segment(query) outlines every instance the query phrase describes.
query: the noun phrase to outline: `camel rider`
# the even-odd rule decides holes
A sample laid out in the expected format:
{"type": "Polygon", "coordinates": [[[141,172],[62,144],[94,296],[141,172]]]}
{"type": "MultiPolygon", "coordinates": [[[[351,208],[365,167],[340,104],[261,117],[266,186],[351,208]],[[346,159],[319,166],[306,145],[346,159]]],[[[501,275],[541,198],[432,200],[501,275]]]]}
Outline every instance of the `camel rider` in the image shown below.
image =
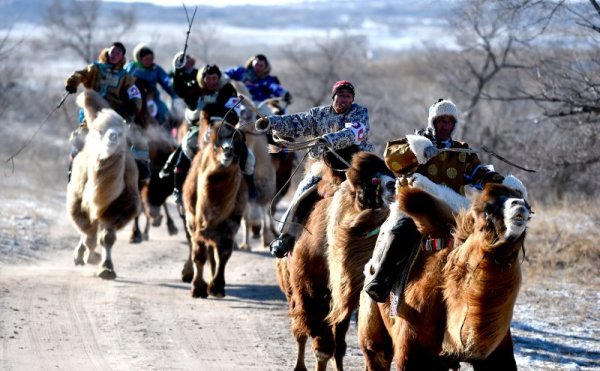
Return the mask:
{"type": "MultiPolygon", "coordinates": [[[[399,178],[400,185],[403,177],[415,173],[421,174],[437,184],[443,184],[463,196],[465,186],[470,185],[482,190],[484,184],[489,182],[502,183],[505,178],[494,171],[492,166],[482,164],[476,153],[443,151],[448,148],[469,149],[468,144],[452,140],[452,135],[458,124],[458,108],[449,100],[440,99],[429,108],[427,129],[417,131],[415,135],[408,135],[404,138],[388,142],[384,155],[386,164],[399,178]]],[[[392,212],[381,228],[376,244],[373,260],[375,271],[373,279],[365,285],[365,290],[374,301],[385,302],[396,280],[400,280],[400,293],[403,290],[411,263],[422,240],[422,236],[411,218],[392,212]]],[[[426,249],[434,251],[446,247],[452,240],[439,238],[426,241],[426,249]]]]}
{"type": "MultiPolygon", "coordinates": [[[[278,135],[296,138],[299,137],[318,138],[333,150],[337,150],[357,144],[362,151],[372,151],[373,145],[368,141],[369,127],[369,120],[367,108],[354,103],[355,91],[354,87],[349,81],[343,80],[335,83],[332,88],[332,104],[313,108],[306,112],[279,116],[275,115],[258,119],[255,124],[257,131],[265,131],[269,130],[278,135]]],[[[300,231],[300,227],[296,225],[289,225],[292,220],[302,220],[296,214],[302,210],[309,210],[311,205],[301,205],[316,188],[318,182],[321,178],[318,173],[318,169],[312,167],[299,184],[287,210],[283,217],[283,222],[280,228],[280,235],[270,245],[271,254],[279,258],[283,257],[291,250],[300,231]]]]}
{"type": "Polygon", "coordinates": [[[291,93],[282,87],[277,77],[270,75],[271,70],[271,66],[266,56],[262,54],[258,54],[248,59],[243,66],[229,68],[224,71],[232,80],[241,81],[249,91],[252,99],[255,103],[259,103],[267,99],[275,97],[282,97],[287,104],[291,104],[292,98],[291,93]]]}
{"type": "Polygon", "coordinates": [[[178,52],[173,59],[173,68],[169,73],[172,83],[173,89],[178,97],[182,98],[188,107],[195,105],[200,94],[200,88],[197,80],[198,70],[195,66],[195,60],[192,56],[188,55],[184,57],[183,52],[178,52]]]}
{"type": "MultiPolygon", "coordinates": [[[[219,117],[234,125],[238,123],[239,117],[234,108],[238,100],[237,93],[227,77],[222,75],[218,65],[206,65],[196,76],[199,90],[188,90],[189,96],[182,96],[187,105],[185,117],[189,127],[181,145],[172,153],[161,171],[160,177],[165,177],[173,170],[175,181],[173,194],[177,203],[181,206],[182,198],[182,187],[194,156],[199,151],[198,132],[198,125],[201,110],[206,112],[209,117],[219,117]]],[[[240,167],[248,186],[250,199],[257,199],[257,193],[254,181],[254,167],[255,159],[253,153],[244,145],[240,159],[240,167]]],[[[177,64],[173,67],[184,66],[186,61],[177,64]]],[[[175,74],[173,78],[177,79],[181,75],[175,74]]],[[[175,61],[179,62],[177,57],[175,61]]]]}
{"type": "MultiPolygon", "coordinates": [[[[139,90],[135,84],[135,78],[124,69],[126,59],[125,54],[126,50],[123,44],[115,41],[111,46],[102,50],[97,61],[80,70],[73,73],[65,80],[65,90],[71,94],[76,93],[78,87],[81,83],[85,88],[97,91],[107,101],[110,106],[129,123],[132,123],[138,118],[142,108],[142,98],[139,90]]],[[[136,136],[140,138],[134,142],[131,149],[140,170],[139,178],[142,183],[150,180],[150,170],[148,146],[147,142],[142,136],[136,136]]],[[[79,120],[80,126],[71,136],[72,138],[87,133],[87,129],[82,110],[80,110],[79,120]]],[[[70,162],[82,148],[73,145],[70,156],[70,162]]]]}
{"type": "Polygon", "coordinates": [[[177,98],[172,86],[170,77],[162,67],[154,62],[154,51],[145,44],[139,44],[134,48],[133,55],[133,61],[129,61],[124,67],[127,72],[136,78],[136,83],[140,89],[145,90],[153,97],[147,101],[148,110],[151,116],[155,117],[161,125],[165,125],[168,121],[171,115],[166,105],[160,98],[159,91],[156,84],[160,85],[165,92],[170,95],[172,99],[177,98]]]}

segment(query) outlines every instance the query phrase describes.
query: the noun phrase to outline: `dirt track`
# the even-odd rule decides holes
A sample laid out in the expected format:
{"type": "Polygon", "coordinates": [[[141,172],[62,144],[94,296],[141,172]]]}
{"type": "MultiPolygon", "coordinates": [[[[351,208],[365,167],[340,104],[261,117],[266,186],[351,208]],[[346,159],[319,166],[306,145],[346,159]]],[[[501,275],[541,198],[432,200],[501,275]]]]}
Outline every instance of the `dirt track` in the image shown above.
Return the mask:
{"type": "MultiPolygon", "coordinates": [[[[118,278],[113,282],[94,277],[95,266],[75,267],[72,262],[71,251],[64,246],[50,252],[50,260],[24,265],[1,265],[0,288],[0,341],[0,370],[64,369],[131,370],[287,370],[293,368],[296,347],[289,329],[286,302],[276,283],[273,259],[266,250],[255,245],[254,253],[235,251],[226,269],[227,295],[224,299],[192,299],[189,294],[189,285],[180,281],[179,274],[187,251],[181,224],[177,219],[180,234],[170,237],[164,228],[151,228],[151,241],[136,245],[128,244],[129,228],[119,233],[113,257],[118,278]]],[[[353,332],[349,334],[348,369],[361,369],[362,362],[353,332]]],[[[74,245],[78,238],[67,223],[59,223],[65,236],[57,240],[74,245]]],[[[313,356],[308,348],[307,367],[312,368],[313,356]]]]}

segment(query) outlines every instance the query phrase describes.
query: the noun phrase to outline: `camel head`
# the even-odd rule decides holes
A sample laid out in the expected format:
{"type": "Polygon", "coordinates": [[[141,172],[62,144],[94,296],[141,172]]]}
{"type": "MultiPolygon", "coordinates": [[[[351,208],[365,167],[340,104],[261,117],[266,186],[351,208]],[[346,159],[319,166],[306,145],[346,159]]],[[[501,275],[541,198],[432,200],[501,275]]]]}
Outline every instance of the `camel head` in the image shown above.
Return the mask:
{"type": "Polygon", "coordinates": [[[500,184],[487,183],[481,195],[474,200],[471,210],[475,220],[475,229],[486,233],[493,241],[502,242],[512,242],[524,237],[527,225],[532,213],[531,209],[527,201],[524,199],[523,192],[500,184]]]}
{"type": "Polygon", "coordinates": [[[216,123],[211,126],[208,133],[209,140],[213,147],[213,153],[220,165],[224,167],[228,167],[239,162],[245,142],[245,138],[242,132],[238,130],[232,125],[226,122],[216,123]]]}
{"type": "Polygon", "coordinates": [[[108,108],[108,104],[97,92],[90,90],[86,90],[78,97],[77,102],[84,110],[86,120],[89,132],[86,138],[86,142],[93,143],[98,155],[98,159],[105,159],[126,148],[126,127],[125,122],[122,117],[113,110],[108,108]]]}
{"type": "Polygon", "coordinates": [[[346,175],[350,185],[351,189],[355,196],[355,206],[359,209],[373,209],[388,206],[394,201],[395,189],[395,178],[381,158],[371,153],[365,152],[359,152],[352,157],[351,168],[347,170],[346,175]]]}

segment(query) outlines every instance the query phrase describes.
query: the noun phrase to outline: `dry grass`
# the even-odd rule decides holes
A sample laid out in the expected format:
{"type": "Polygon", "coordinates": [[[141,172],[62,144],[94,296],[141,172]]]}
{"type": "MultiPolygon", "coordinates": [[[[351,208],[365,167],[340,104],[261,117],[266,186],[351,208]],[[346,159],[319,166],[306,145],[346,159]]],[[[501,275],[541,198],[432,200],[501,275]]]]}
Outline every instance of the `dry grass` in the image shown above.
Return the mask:
{"type": "Polygon", "coordinates": [[[528,241],[526,245],[526,260],[523,265],[526,274],[533,277],[542,277],[559,275],[568,281],[575,282],[591,283],[597,280],[600,275],[600,231],[598,227],[600,223],[600,200],[581,200],[552,205],[538,206],[534,208],[535,213],[530,223],[528,231],[528,241]]]}

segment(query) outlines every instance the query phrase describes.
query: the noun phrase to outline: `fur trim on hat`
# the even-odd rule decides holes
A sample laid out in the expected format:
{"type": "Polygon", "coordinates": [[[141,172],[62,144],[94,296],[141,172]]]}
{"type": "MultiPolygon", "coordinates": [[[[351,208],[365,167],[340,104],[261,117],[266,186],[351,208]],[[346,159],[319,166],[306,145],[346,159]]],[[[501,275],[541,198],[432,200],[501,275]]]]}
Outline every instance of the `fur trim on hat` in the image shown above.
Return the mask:
{"type": "Polygon", "coordinates": [[[149,54],[154,54],[151,48],[149,48],[146,44],[142,43],[140,43],[134,48],[133,53],[133,57],[135,62],[141,63],[141,59],[145,56],[149,54]]]}
{"type": "Polygon", "coordinates": [[[425,148],[432,146],[433,144],[429,139],[423,136],[419,135],[405,135],[411,150],[415,155],[419,164],[424,164],[428,162],[428,160],[424,154],[425,148]]]}
{"type": "Polygon", "coordinates": [[[435,129],[433,125],[434,119],[440,116],[447,115],[455,117],[456,122],[450,136],[454,133],[459,123],[458,116],[458,110],[456,106],[451,100],[442,99],[430,106],[428,116],[428,127],[435,136],[435,129]]]}
{"type": "Polygon", "coordinates": [[[269,61],[265,56],[261,54],[258,54],[251,57],[245,62],[244,67],[244,68],[253,70],[252,62],[260,56],[265,58],[264,59],[266,66],[263,72],[260,77],[257,75],[258,78],[263,78],[261,77],[268,76],[271,72],[271,65],[269,61]]]}

